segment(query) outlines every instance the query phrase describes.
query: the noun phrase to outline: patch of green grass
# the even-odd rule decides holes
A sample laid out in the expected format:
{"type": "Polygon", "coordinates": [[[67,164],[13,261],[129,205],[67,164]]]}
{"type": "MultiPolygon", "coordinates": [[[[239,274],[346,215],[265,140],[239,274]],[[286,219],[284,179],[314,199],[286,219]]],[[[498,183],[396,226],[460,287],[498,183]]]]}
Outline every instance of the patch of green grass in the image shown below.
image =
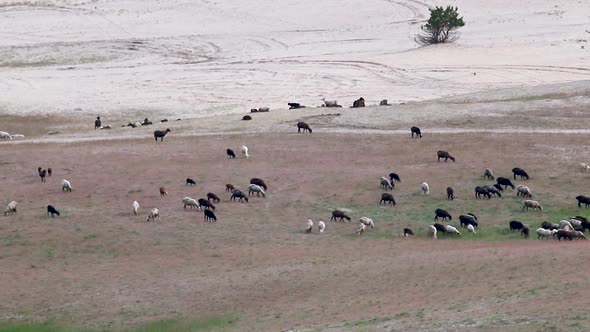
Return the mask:
{"type": "Polygon", "coordinates": [[[97,234],[91,233],[92,234],[88,234],[83,237],[83,241],[84,240],[94,239],[97,238],[97,234]]]}
{"type": "Polygon", "coordinates": [[[9,323],[0,323],[0,331],[3,332],[90,332],[90,330],[78,328],[66,327],[59,326],[52,322],[46,322],[44,323],[19,323],[15,324],[9,323]]]}
{"type": "Polygon", "coordinates": [[[391,320],[390,318],[386,317],[376,317],[374,318],[360,320],[344,324],[344,327],[352,327],[361,328],[366,327],[377,324],[378,323],[385,322],[391,320]]]}

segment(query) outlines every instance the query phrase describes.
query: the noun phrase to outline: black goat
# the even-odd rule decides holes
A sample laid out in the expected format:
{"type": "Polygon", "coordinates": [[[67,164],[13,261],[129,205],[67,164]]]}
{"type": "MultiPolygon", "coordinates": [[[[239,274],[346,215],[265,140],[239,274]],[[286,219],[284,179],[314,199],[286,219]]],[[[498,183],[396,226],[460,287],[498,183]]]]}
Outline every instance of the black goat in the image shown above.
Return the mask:
{"type": "Polygon", "coordinates": [[[454,192],[453,188],[449,187],[447,187],[447,198],[450,200],[454,200],[454,192]]]}
{"type": "Polygon", "coordinates": [[[529,176],[525,170],[517,167],[516,167],[512,169],[514,180],[516,180],[516,177],[517,175],[521,177],[521,180],[526,179],[524,180],[528,180],[529,178],[529,176]]]}
{"type": "Polygon", "coordinates": [[[214,212],[210,210],[205,210],[204,213],[204,221],[216,222],[217,220],[217,218],[214,212]]]}
{"type": "Polygon", "coordinates": [[[205,207],[206,209],[210,209],[215,210],[215,206],[207,199],[201,198],[198,199],[199,207],[200,208],[205,207]]]}
{"type": "Polygon", "coordinates": [[[398,174],[397,174],[393,172],[389,173],[389,175],[391,184],[392,182],[393,184],[394,180],[398,182],[401,182],[401,180],[398,174]]]}
{"type": "Polygon", "coordinates": [[[159,137],[162,142],[163,140],[163,139],[169,131],[170,132],[172,131],[169,128],[164,131],[159,131],[161,130],[154,131],[154,137],[157,143],[158,139],[159,137]]]}
{"type": "Polygon", "coordinates": [[[307,130],[307,132],[312,133],[312,130],[307,123],[303,122],[298,122],[297,125],[298,129],[298,133],[300,133],[302,129],[304,134],[307,130]]]}
{"type": "Polygon", "coordinates": [[[509,186],[513,189],[515,189],[515,187],[509,179],[504,177],[498,177],[496,180],[497,184],[500,185],[504,186],[505,189],[508,185],[509,186]]]}
{"type": "Polygon", "coordinates": [[[210,192],[208,193],[207,194],[207,199],[209,200],[213,200],[215,202],[220,202],[220,198],[215,194],[210,192]]]}
{"type": "Polygon", "coordinates": [[[186,185],[196,185],[196,182],[191,178],[187,178],[186,181],[186,185]]]}
{"type": "Polygon", "coordinates": [[[434,221],[438,220],[438,218],[442,218],[442,220],[446,220],[447,218],[450,220],[452,220],[452,216],[446,211],[442,209],[436,209],[435,212],[435,216],[434,221]]]}
{"type": "Polygon", "coordinates": [[[581,206],[583,203],[587,208],[590,204],[590,197],[585,196],[581,195],[577,196],[575,198],[578,202],[578,207],[582,207],[581,206]]]}
{"type": "Polygon", "coordinates": [[[228,158],[236,158],[236,156],[233,150],[228,148],[227,150],[226,148],[226,153],[228,158]]]}
{"type": "Polygon", "coordinates": [[[510,230],[512,231],[519,230],[523,230],[522,229],[524,226],[521,221],[513,220],[509,222],[510,230]]]}
{"type": "Polygon", "coordinates": [[[450,159],[454,162],[455,162],[455,158],[448,153],[447,151],[439,150],[437,152],[437,161],[441,162],[440,161],[440,159],[442,158],[446,159],[445,160],[446,163],[448,159],[450,159]]]}
{"type": "Polygon", "coordinates": [[[381,203],[387,204],[388,203],[392,205],[396,205],[395,199],[394,198],[392,194],[388,193],[383,193],[382,196],[381,201],[380,199],[379,205],[381,205],[381,203]]]}
{"type": "Polygon", "coordinates": [[[337,218],[339,218],[341,222],[345,222],[344,221],[343,219],[347,219],[345,220],[351,221],[351,218],[344,212],[340,210],[334,210],[332,213],[331,221],[336,221],[337,218]]]}
{"type": "Polygon", "coordinates": [[[411,136],[413,139],[415,134],[417,138],[422,138],[422,136],[420,128],[416,127],[417,126],[412,126],[411,129],[411,136]]]}
{"type": "Polygon", "coordinates": [[[53,218],[56,213],[59,217],[60,215],[59,211],[55,209],[52,205],[48,205],[47,208],[47,213],[52,215],[50,216],[53,218]]]}
{"type": "Polygon", "coordinates": [[[250,184],[255,184],[261,187],[266,191],[267,191],[267,186],[263,180],[259,178],[253,178],[250,180],[250,184]]]}
{"type": "Polygon", "coordinates": [[[410,229],[409,228],[405,228],[403,229],[404,233],[403,236],[405,237],[410,236],[414,236],[414,232],[410,229]]]}

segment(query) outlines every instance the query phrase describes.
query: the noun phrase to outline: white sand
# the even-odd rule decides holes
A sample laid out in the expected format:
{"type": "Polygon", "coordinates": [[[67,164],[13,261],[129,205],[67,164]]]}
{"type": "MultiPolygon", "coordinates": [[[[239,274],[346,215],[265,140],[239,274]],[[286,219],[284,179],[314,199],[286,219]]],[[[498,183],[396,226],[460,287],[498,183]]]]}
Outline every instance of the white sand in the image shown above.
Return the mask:
{"type": "Polygon", "coordinates": [[[125,0],[44,0],[31,1],[1,0],[0,5],[0,114],[57,113],[102,114],[148,112],[161,115],[191,117],[204,115],[243,112],[255,107],[285,108],[290,100],[309,105],[319,105],[322,97],[338,99],[345,107],[362,95],[370,105],[386,97],[391,103],[417,101],[492,89],[590,80],[590,22],[590,6],[584,1],[562,0],[488,0],[434,1],[393,0],[387,1],[343,0],[222,0],[125,0]],[[428,15],[428,6],[456,4],[466,23],[456,44],[420,47],[412,39],[428,15]]]}

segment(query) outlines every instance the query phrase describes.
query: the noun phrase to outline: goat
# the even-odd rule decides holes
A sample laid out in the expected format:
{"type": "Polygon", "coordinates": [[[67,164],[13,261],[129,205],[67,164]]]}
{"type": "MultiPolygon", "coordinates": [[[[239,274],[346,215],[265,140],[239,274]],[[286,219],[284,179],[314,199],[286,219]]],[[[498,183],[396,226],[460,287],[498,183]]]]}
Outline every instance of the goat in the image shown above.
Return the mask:
{"type": "Polygon", "coordinates": [[[516,175],[520,176],[521,180],[523,179],[528,180],[529,178],[529,176],[525,170],[517,167],[516,167],[512,169],[513,175],[514,180],[516,180],[516,175]]]}
{"type": "Polygon", "coordinates": [[[18,203],[15,201],[11,201],[7,206],[5,211],[4,214],[6,216],[9,214],[17,213],[17,207],[18,203]]]}
{"type": "Polygon", "coordinates": [[[220,202],[220,198],[215,194],[211,192],[207,193],[207,199],[209,200],[213,200],[215,202],[220,202]]]}
{"type": "Polygon", "coordinates": [[[414,232],[409,228],[404,228],[403,231],[404,231],[403,236],[405,237],[410,236],[414,236],[414,232]]]}
{"type": "Polygon", "coordinates": [[[394,186],[387,178],[383,177],[381,177],[380,180],[380,186],[382,189],[389,190],[393,190],[394,186]]]}
{"type": "Polygon", "coordinates": [[[421,187],[421,188],[423,195],[428,195],[430,194],[429,190],[429,186],[426,182],[422,182],[421,187]]]}
{"type": "Polygon", "coordinates": [[[447,218],[452,221],[452,217],[448,212],[440,208],[435,210],[435,216],[434,221],[438,220],[438,218],[442,218],[442,220],[446,220],[447,218]]]}
{"type": "Polygon", "coordinates": [[[395,199],[394,198],[392,194],[388,193],[382,193],[381,199],[379,203],[380,206],[381,204],[382,203],[387,204],[396,205],[395,199]]]}
{"type": "Polygon", "coordinates": [[[490,180],[494,180],[494,176],[492,170],[488,168],[487,167],[484,171],[484,178],[489,178],[490,180]]]}
{"type": "Polygon", "coordinates": [[[266,191],[268,190],[267,186],[263,180],[259,178],[253,178],[250,180],[250,184],[254,184],[259,186],[261,187],[266,191]]]}
{"type": "Polygon", "coordinates": [[[498,177],[496,180],[497,184],[505,187],[503,188],[506,189],[508,185],[509,186],[513,189],[515,189],[515,187],[509,179],[504,177],[498,177]]]}
{"type": "Polygon", "coordinates": [[[166,195],[168,195],[168,193],[165,189],[164,187],[160,187],[159,190],[161,198],[162,197],[166,195]]]}
{"type": "Polygon", "coordinates": [[[541,211],[543,210],[541,205],[536,201],[530,200],[525,200],[523,204],[523,206],[522,210],[524,210],[526,208],[527,211],[530,208],[534,209],[532,210],[538,209],[541,211]]]}
{"type": "Polygon", "coordinates": [[[140,206],[138,202],[136,201],[135,200],[132,204],[132,208],[134,215],[137,215],[138,214],[138,210],[140,206]]]}
{"type": "Polygon", "coordinates": [[[307,123],[303,122],[298,122],[297,125],[298,129],[298,133],[300,133],[302,129],[303,131],[303,133],[308,132],[311,134],[312,132],[312,130],[307,123]]]}
{"type": "Polygon", "coordinates": [[[305,231],[307,233],[311,233],[313,228],[313,221],[310,219],[308,219],[307,223],[307,227],[305,231]]]}
{"type": "Polygon", "coordinates": [[[456,161],[454,157],[450,155],[447,151],[439,150],[437,152],[437,161],[441,162],[440,161],[440,159],[442,158],[446,159],[445,160],[446,163],[448,159],[450,159],[454,162],[456,161]]]}
{"type": "Polygon", "coordinates": [[[235,188],[232,184],[226,184],[226,190],[224,191],[228,192],[232,192],[235,188]]]}
{"type": "Polygon", "coordinates": [[[249,150],[247,146],[243,145],[240,149],[241,153],[245,155],[246,159],[250,158],[249,157],[248,150],[249,150]]]}
{"type": "Polygon", "coordinates": [[[578,207],[581,207],[583,203],[587,208],[590,204],[590,197],[588,197],[583,195],[579,195],[574,198],[578,201],[578,207]]]}
{"type": "Polygon", "coordinates": [[[227,150],[226,148],[226,153],[228,158],[235,158],[236,156],[233,150],[228,148],[227,150]]]}
{"type": "Polygon", "coordinates": [[[246,203],[248,203],[248,198],[245,194],[245,193],[238,189],[234,189],[233,191],[232,189],[232,196],[230,197],[230,201],[235,201],[237,197],[241,203],[242,202],[245,200],[246,203]]]}
{"type": "Polygon", "coordinates": [[[259,196],[261,193],[264,199],[265,197],[265,192],[262,187],[259,186],[255,184],[250,184],[249,187],[249,191],[248,195],[250,196],[252,193],[256,193],[257,196],[259,196]]]}
{"type": "Polygon", "coordinates": [[[169,128],[164,131],[159,131],[161,130],[154,131],[154,137],[157,143],[158,139],[159,137],[162,142],[163,140],[163,139],[166,135],[168,133],[172,131],[169,128]]]}
{"type": "Polygon", "coordinates": [[[215,222],[217,222],[217,218],[214,212],[210,210],[204,210],[204,221],[215,222]]]}
{"type": "Polygon", "coordinates": [[[447,187],[447,196],[448,200],[454,200],[454,191],[452,187],[447,187]]]}
{"type": "Polygon", "coordinates": [[[186,184],[187,186],[190,185],[196,185],[196,182],[191,178],[187,178],[186,180],[186,184]]]}
{"type": "Polygon", "coordinates": [[[150,212],[150,213],[146,219],[146,222],[150,222],[148,221],[152,220],[156,221],[155,220],[160,218],[159,211],[157,208],[153,208],[150,212]]]}
{"type": "Polygon", "coordinates": [[[344,212],[340,210],[336,209],[337,210],[332,211],[332,216],[330,220],[331,221],[336,221],[337,218],[339,218],[341,222],[345,222],[342,220],[345,219],[349,221],[351,221],[351,217],[350,217],[344,212]]]}
{"type": "Polygon", "coordinates": [[[398,174],[397,174],[393,172],[391,172],[390,174],[389,172],[390,182],[393,184],[394,181],[401,182],[401,180],[398,174]]]}
{"type": "Polygon", "coordinates": [[[412,126],[411,129],[411,136],[413,139],[415,134],[417,138],[422,138],[422,136],[420,128],[416,127],[417,126],[412,126]]]}
{"type": "Polygon", "coordinates": [[[66,191],[70,192],[72,191],[72,187],[71,182],[65,179],[61,181],[62,187],[62,191],[66,191]]]}
{"type": "Polygon", "coordinates": [[[56,213],[59,217],[60,215],[59,211],[55,209],[52,205],[48,205],[47,208],[47,213],[52,215],[50,216],[53,218],[56,213]]]}

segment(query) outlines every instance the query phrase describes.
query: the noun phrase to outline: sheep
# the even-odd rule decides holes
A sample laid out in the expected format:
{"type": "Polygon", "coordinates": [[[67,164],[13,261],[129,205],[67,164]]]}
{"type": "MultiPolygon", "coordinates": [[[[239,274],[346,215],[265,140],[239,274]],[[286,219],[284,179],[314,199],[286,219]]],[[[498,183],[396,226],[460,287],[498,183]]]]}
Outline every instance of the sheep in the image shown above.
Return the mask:
{"type": "Polygon", "coordinates": [[[364,216],[359,219],[359,222],[365,224],[366,226],[370,226],[372,228],[376,227],[375,226],[373,220],[367,217],[364,217],[364,216]]]}
{"type": "Polygon", "coordinates": [[[13,136],[9,134],[10,133],[4,131],[0,131],[0,138],[12,140],[13,138],[13,136]]]}
{"type": "Polygon", "coordinates": [[[205,209],[209,209],[214,210],[216,209],[214,205],[208,200],[203,198],[199,198],[198,201],[199,208],[205,207],[205,209]]]}
{"type": "Polygon", "coordinates": [[[434,220],[438,220],[438,218],[442,218],[442,220],[446,220],[447,218],[450,220],[452,220],[452,216],[446,211],[440,208],[435,210],[435,216],[434,220]]]}
{"type": "Polygon", "coordinates": [[[394,181],[401,182],[401,180],[398,174],[397,174],[393,172],[391,172],[390,174],[389,172],[390,182],[393,184],[394,181]]]}
{"type": "Polygon", "coordinates": [[[339,218],[341,222],[345,222],[342,220],[345,219],[349,221],[351,221],[351,218],[344,212],[340,210],[336,209],[337,210],[332,211],[332,216],[330,220],[331,221],[336,221],[336,218],[339,218]]]}
{"type": "Polygon", "coordinates": [[[101,124],[100,116],[98,116],[95,121],[94,123],[95,125],[95,130],[101,128],[102,125],[101,124]]]}
{"type": "Polygon", "coordinates": [[[587,208],[590,204],[590,197],[588,197],[583,195],[579,195],[574,198],[578,201],[578,207],[581,207],[583,203],[587,208]]]}
{"type": "Polygon", "coordinates": [[[447,151],[439,150],[437,152],[437,161],[441,162],[440,161],[440,159],[442,158],[446,159],[445,160],[446,163],[448,159],[450,159],[454,162],[456,161],[454,157],[450,155],[447,151]]]}
{"type": "Polygon", "coordinates": [[[324,221],[320,220],[319,222],[318,220],[318,229],[320,234],[323,234],[326,226],[324,221]]]}
{"type": "Polygon", "coordinates": [[[140,206],[138,202],[136,201],[135,200],[132,204],[132,208],[134,215],[137,215],[138,214],[138,210],[140,206]]]}
{"type": "Polygon", "coordinates": [[[162,142],[163,140],[163,139],[166,135],[168,133],[172,131],[169,128],[164,131],[159,130],[155,131],[154,132],[154,137],[157,143],[158,139],[159,137],[162,142]]]}
{"type": "Polygon", "coordinates": [[[357,236],[359,236],[363,233],[367,226],[365,224],[361,223],[360,222],[359,227],[357,230],[357,236]]]}
{"type": "Polygon", "coordinates": [[[403,236],[406,237],[410,236],[414,236],[414,232],[409,228],[404,228],[403,231],[404,231],[403,236]]]}
{"type": "Polygon", "coordinates": [[[497,184],[500,185],[504,186],[504,189],[506,189],[508,185],[509,186],[513,189],[515,189],[515,187],[512,183],[508,178],[500,177],[499,176],[496,180],[497,184]]]}
{"type": "Polygon", "coordinates": [[[574,230],[574,228],[572,224],[569,221],[565,220],[561,220],[559,223],[559,229],[565,229],[574,230]]]}
{"type": "Polygon", "coordinates": [[[46,182],[45,178],[47,173],[46,170],[42,169],[44,170],[40,170],[38,173],[40,177],[42,182],[46,182]]]}
{"type": "Polygon", "coordinates": [[[529,188],[529,187],[522,185],[517,185],[516,188],[517,192],[517,196],[521,196],[524,198],[532,198],[533,195],[532,194],[529,188]]]}
{"type": "Polygon", "coordinates": [[[411,129],[411,136],[413,139],[415,134],[416,136],[416,138],[422,138],[422,136],[420,128],[416,127],[417,126],[412,126],[411,129]]]}
{"type": "Polygon", "coordinates": [[[520,176],[521,180],[526,179],[524,180],[528,180],[529,178],[529,176],[525,170],[517,167],[516,167],[512,169],[513,175],[514,180],[516,180],[516,175],[520,176]]]}
{"type": "Polygon", "coordinates": [[[484,178],[489,178],[490,180],[494,180],[494,178],[495,178],[491,169],[487,168],[484,171],[484,178]]]}
{"type": "Polygon", "coordinates": [[[150,212],[146,219],[146,222],[150,222],[148,221],[153,220],[155,221],[156,219],[158,220],[160,219],[159,210],[157,208],[153,208],[150,212]]]}
{"type": "Polygon", "coordinates": [[[585,163],[580,163],[580,166],[582,171],[586,171],[586,172],[590,171],[590,165],[589,165],[585,163]]]}
{"type": "Polygon", "coordinates": [[[256,193],[257,196],[259,196],[261,193],[264,199],[265,197],[265,192],[262,187],[259,186],[255,184],[250,184],[249,187],[249,191],[248,195],[250,196],[252,193],[256,193]]]}
{"type": "Polygon", "coordinates": [[[298,133],[300,133],[302,129],[303,131],[303,133],[308,132],[311,134],[312,132],[312,130],[307,123],[303,122],[298,122],[297,125],[298,129],[298,133]]]}
{"type": "Polygon", "coordinates": [[[228,192],[232,192],[235,188],[232,184],[226,184],[226,188],[225,191],[228,192]]]}
{"type": "Polygon", "coordinates": [[[489,193],[495,197],[496,196],[500,197],[501,199],[502,195],[501,192],[496,187],[492,186],[484,185],[483,188],[487,190],[488,190],[489,193]]]}
{"type": "Polygon", "coordinates": [[[494,186],[493,187],[497,189],[499,192],[503,192],[503,189],[501,185],[497,183],[492,185],[494,186]]]}
{"type": "Polygon", "coordinates": [[[560,242],[562,238],[569,240],[572,240],[574,236],[573,232],[571,231],[560,229],[555,234],[560,242]]]}
{"type": "Polygon", "coordinates": [[[365,101],[363,97],[360,97],[360,98],[354,101],[352,107],[353,108],[365,107],[365,101]]]}
{"type": "Polygon", "coordinates": [[[521,237],[523,237],[528,238],[529,236],[529,230],[528,226],[524,225],[523,224],[523,228],[521,230],[521,237]]]}
{"type": "Polygon", "coordinates": [[[391,106],[391,104],[389,104],[387,99],[384,99],[380,101],[379,106],[391,106]]]}
{"type": "Polygon", "coordinates": [[[386,190],[393,190],[394,186],[387,178],[383,177],[381,177],[380,180],[380,187],[386,190]]]}
{"type": "Polygon", "coordinates": [[[166,195],[168,195],[168,193],[165,189],[164,187],[160,187],[159,190],[161,198],[162,197],[166,195]]]}
{"type": "Polygon", "coordinates": [[[244,156],[246,157],[247,160],[249,158],[248,149],[248,147],[244,145],[240,148],[241,153],[245,155],[244,156]]]}
{"type": "Polygon", "coordinates": [[[258,112],[269,112],[270,110],[271,109],[267,106],[263,107],[259,107],[258,109],[258,112]]]}
{"type": "Polygon", "coordinates": [[[253,119],[252,118],[250,115],[246,115],[242,117],[243,122],[244,121],[248,121],[253,119]]]}
{"type": "Polygon", "coordinates": [[[379,203],[380,206],[381,204],[382,203],[386,204],[388,203],[392,205],[396,205],[396,203],[394,197],[389,193],[382,193],[381,199],[379,203]]]}
{"type": "Polygon", "coordinates": [[[554,230],[559,229],[559,225],[558,224],[554,224],[547,221],[543,221],[541,225],[541,229],[542,228],[546,230],[554,230]]]}
{"type": "Polygon", "coordinates": [[[513,220],[509,222],[509,226],[511,231],[520,230],[525,226],[522,223],[522,222],[515,220],[513,220]]]}
{"type": "Polygon", "coordinates": [[[56,213],[59,217],[60,216],[60,212],[51,205],[48,205],[47,208],[47,214],[51,214],[52,219],[56,213]]]}
{"type": "Polygon", "coordinates": [[[186,209],[188,205],[189,209],[190,208],[201,210],[201,207],[198,202],[194,199],[190,197],[184,197],[182,201],[183,205],[183,208],[186,209]]]}
{"type": "Polygon", "coordinates": [[[470,225],[474,227],[478,227],[478,223],[473,215],[467,214],[463,215],[460,215],[459,218],[460,223],[461,227],[469,226],[470,225]]]}
{"type": "Polygon", "coordinates": [[[226,150],[227,158],[235,158],[236,156],[233,150],[229,148],[227,149],[226,150]]]}
{"type": "Polygon", "coordinates": [[[548,239],[554,235],[557,231],[558,230],[548,230],[543,228],[539,228],[535,231],[538,235],[538,239],[539,239],[543,238],[548,239]]]}
{"type": "Polygon", "coordinates": [[[250,184],[254,184],[259,186],[263,188],[266,192],[268,189],[267,185],[265,184],[264,180],[263,180],[259,178],[253,178],[250,180],[250,184]]]}
{"type": "Polygon", "coordinates": [[[207,194],[207,199],[209,200],[213,200],[215,202],[220,202],[220,198],[215,194],[210,192],[208,193],[207,194]]]}
{"type": "Polygon", "coordinates": [[[534,210],[538,209],[541,211],[543,210],[541,205],[537,201],[529,200],[525,200],[523,204],[523,206],[522,210],[531,208],[534,210]]]}
{"type": "Polygon", "coordinates": [[[188,178],[186,179],[186,183],[187,187],[189,185],[194,185],[192,186],[196,185],[196,183],[192,178],[188,178]]]}
{"type": "Polygon", "coordinates": [[[461,231],[460,233],[454,226],[449,225],[445,225],[445,227],[446,233],[453,234],[461,235],[461,231]]]}
{"type": "Polygon", "coordinates": [[[204,221],[213,222],[217,222],[217,218],[214,212],[210,210],[204,210],[204,221]]]}
{"type": "Polygon", "coordinates": [[[583,232],[579,231],[574,231],[574,239],[582,239],[586,240],[587,239],[583,232]]]}
{"type": "Polygon", "coordinates": [[[305,108],[306,106],[299,104],[301,103],[291,102],[293,103],[288,103],[289,109],[294,109],[305,108]]]}
{"type": "Polygon", "coordinates": [[[47,174],[50,178],[52,174],[52,168],[48,167],[50,168],[47,168],[47,174]]]}
{"type": "Polygon", "coordinates": [[[235,201],[237,197],[241,203],[242,202],[245,200],[246,203],[248,203],[248,198],[245,194],[245,193],[238,189],[234,189],[233,191],[232,189],[232,196],[230,197],[230,201],[235,201]]]}
{"type": "Polygon", "coordinates": [[[429,190],[429,186],[426,182],[422,182],[421,187],[421,188],[423,195],[428,195],[430,194],[429,190]]]}
{"type": "Polygon", "coordinates": [[[9,214],[17,213],[17,207],[18,203],[15,201],[11,201],[7,206],[5,211],[4,214],[6,216],[9,214]]]}
{"type": "Polygon", "coordinates": [[[454,200],[454,189],[451,187],[447,187],[447,199],[450,200],[454,200]]]}
{"type": "Polygon", "coordinates": [[[430,225],[429,224],[428,229],[429,237],[430,235],[433,239],[437,239],[437,228],[434,227],[436,226],[430,225]]]}
{"type": "Polygon", "coordinates": [[[313,222],[311,219],[308,219],[306,225],[307,223],[307,227],[305,231],[307,233],[311,233],[313,228],[314,223],[313,222]]]}
{"type": "Polygon", "coordinates": [[[576,229],[580,228],[582,224],[582,221],[579,220],[574,218],[570,218],[568,221],[572,224],[573,228],[576,229]]]}
{"type": "Polygon", "coordinates": [[[342,106],[338,105],[336,100],[325,100],[325,98],[320,99],[323,101],[325,107],[340,107],[342,106]]]}
{"type": "Polygon", "coordinates": [[[445,225],[439,223],[434,223],[433,225],[436,229],[438,234],[439,233],[446,234],[446,229],[445,225]]]}
{"type": "Polygon", "coordinates": [[[63,179],[61,182],[62,187],[62,191],[66,191],[70,192],[72,191],[72,187],[70,181],[63,179]]]}
{"type": "Polygon", "coordinates": [[[475,229],[473,225],[469,224],[468,226],[467,224],[467,231],[470,233],[476,234],[476,233],[475,229]]]}

